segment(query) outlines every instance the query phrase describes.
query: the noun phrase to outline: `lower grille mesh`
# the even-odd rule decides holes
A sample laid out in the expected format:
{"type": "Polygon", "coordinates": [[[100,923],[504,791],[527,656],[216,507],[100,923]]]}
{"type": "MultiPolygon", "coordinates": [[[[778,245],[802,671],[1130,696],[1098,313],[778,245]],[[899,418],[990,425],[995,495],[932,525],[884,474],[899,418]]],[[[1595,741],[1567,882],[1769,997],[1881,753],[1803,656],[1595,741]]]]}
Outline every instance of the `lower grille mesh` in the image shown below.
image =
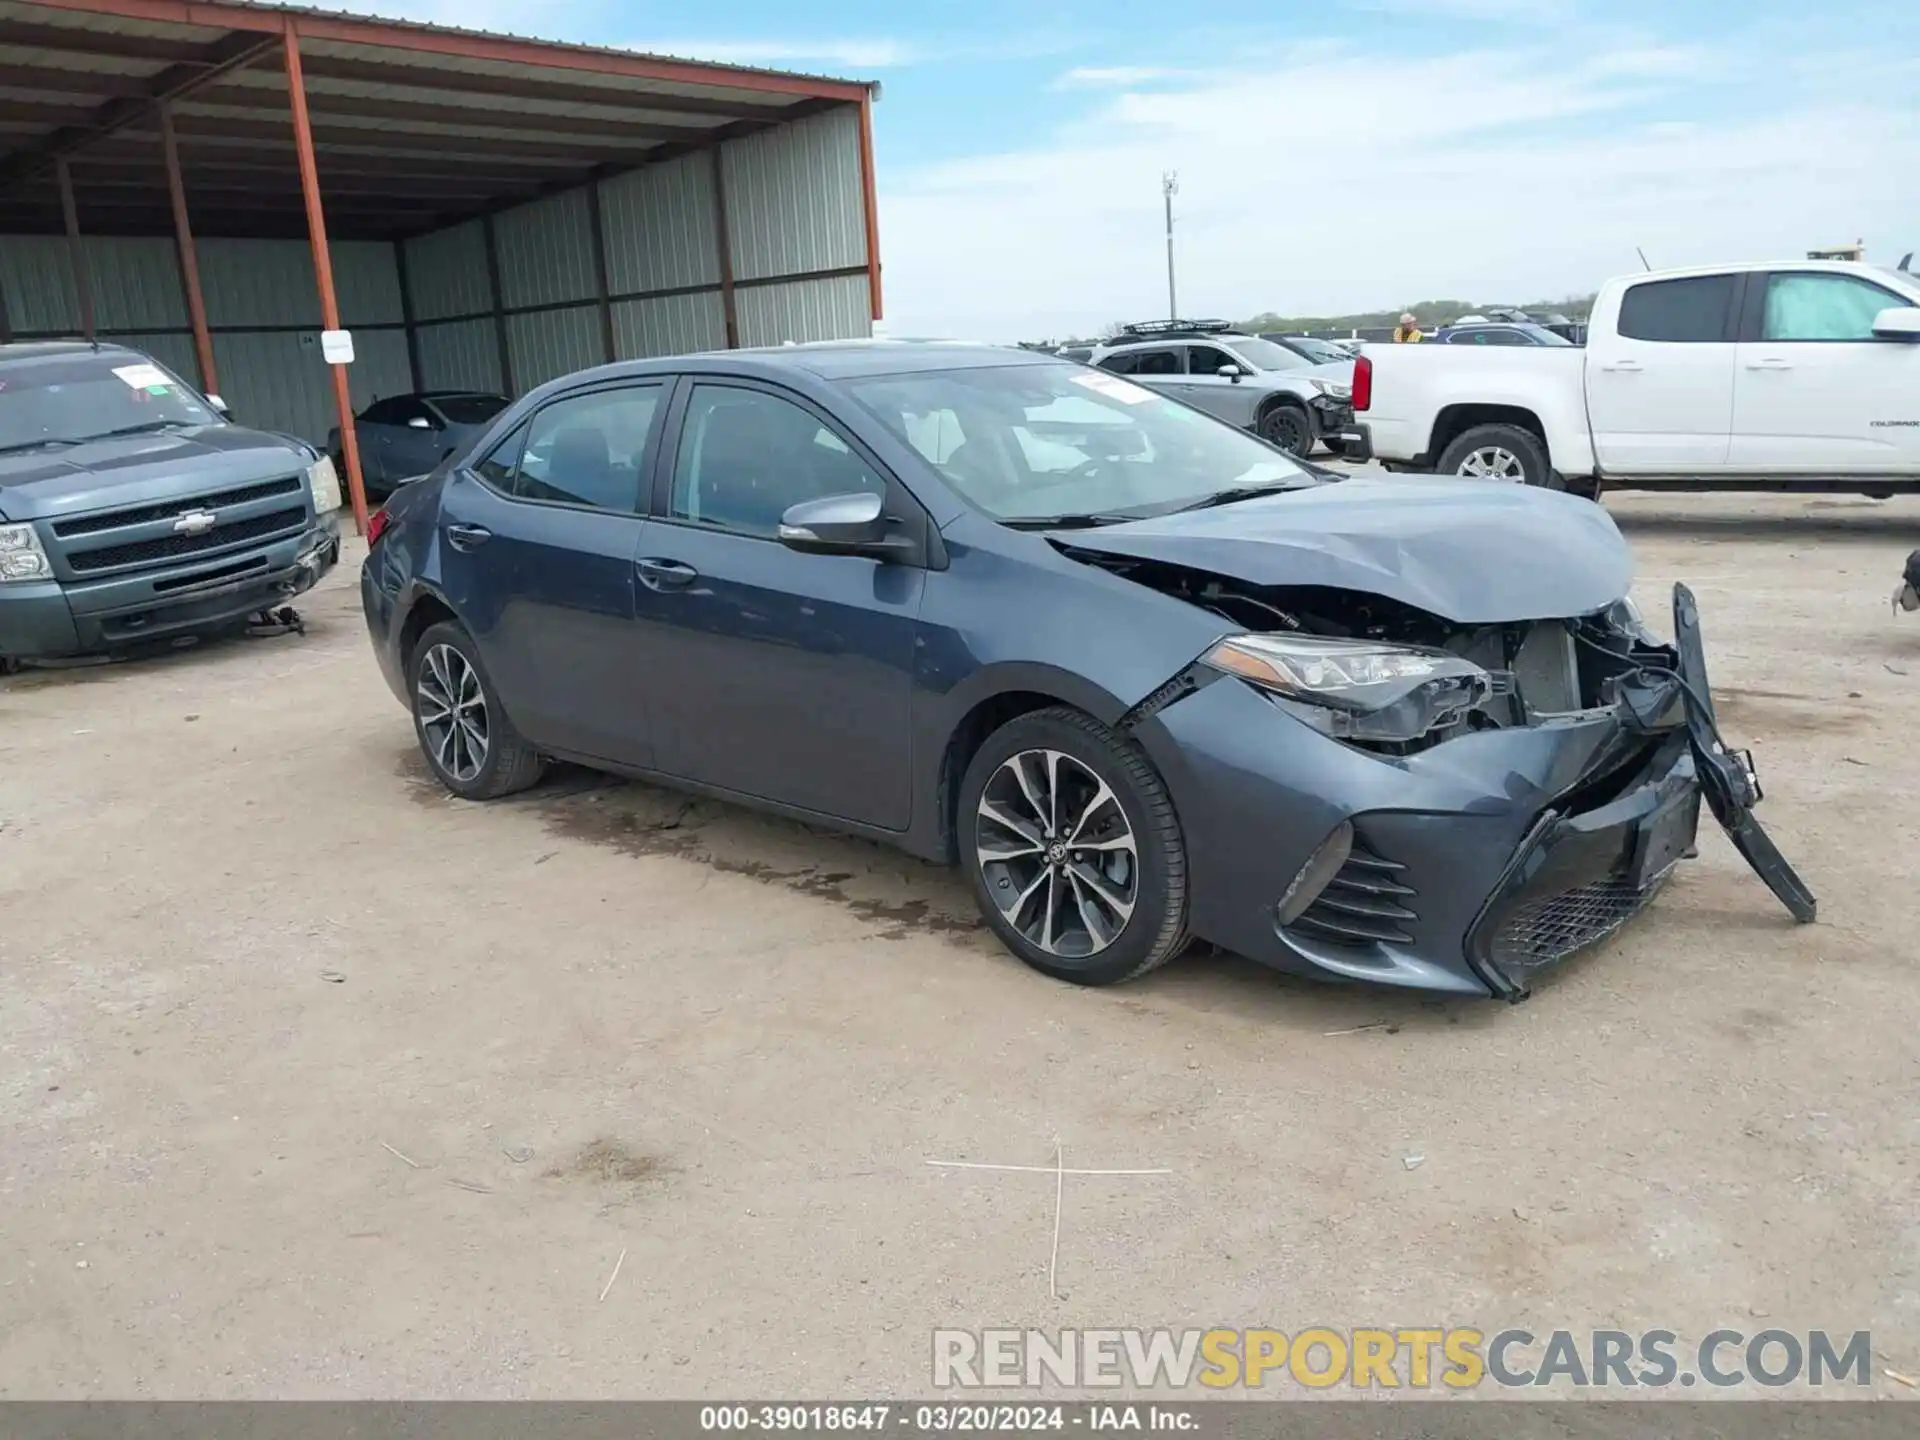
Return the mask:
{"type": "Polygon", "coordinates": [[[1410,944],[1413,938],[1403,927],[1419,918],[1411,906],[1418,894],[1408,881],[1407,866],[1378,855],[1356,838],[1349,859],[1312,904],[1288,928],[1307,938],[1350,945],[1375,943],[1410,944]]]}
{"type": "Polygon", "coordinates": [[[1625,876],[1613,875],[1557,894],[1522,902],[1501,921],[1492,941],[1490,958],[1505,971],[1532,971],[1558,962],[1607,938],[1645,907],[1664,884],[1664,879],[1639,890],[1625,876]]]}

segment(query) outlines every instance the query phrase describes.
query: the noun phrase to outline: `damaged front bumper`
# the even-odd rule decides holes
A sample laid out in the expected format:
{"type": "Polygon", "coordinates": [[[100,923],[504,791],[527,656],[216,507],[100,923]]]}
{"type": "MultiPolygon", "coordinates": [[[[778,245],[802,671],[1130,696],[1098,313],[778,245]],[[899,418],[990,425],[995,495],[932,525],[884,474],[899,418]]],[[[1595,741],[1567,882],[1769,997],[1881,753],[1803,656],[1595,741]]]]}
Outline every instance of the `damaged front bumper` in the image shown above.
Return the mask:
{"type": "Polygon", "coordinates": [[[1646,907],[1693,848],[1702,801],[1799,921],[1814,919],[1815,902],[1752,818],[1760,793],[1749,756],[1727,749],[1716,729],[1693,596],[1675,587],[1675,643],[1610,684],[1610,704],[1520,726],[1481,730],[1409,755],[1380,755],[1331,741],[1304,746],[1273,728],[1298,724],[1245,684],[1212,682],[1155,713],[1151,722],[1172,742],[1168,762],[1189,851],[1190,923],[1195,934],[1221,947],[1296,973],[1518,1000],[1541,971],[1607,938],[1646,907]]]}

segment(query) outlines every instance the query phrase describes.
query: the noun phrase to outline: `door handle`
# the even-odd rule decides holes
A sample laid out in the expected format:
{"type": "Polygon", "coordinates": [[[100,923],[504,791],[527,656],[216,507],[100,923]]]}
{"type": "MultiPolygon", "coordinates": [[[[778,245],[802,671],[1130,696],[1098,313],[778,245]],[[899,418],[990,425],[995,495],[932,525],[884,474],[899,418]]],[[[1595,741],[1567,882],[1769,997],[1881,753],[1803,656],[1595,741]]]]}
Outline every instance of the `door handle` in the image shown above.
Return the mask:
{"type": "Polygon", "coordinates": [[[678,590],[686,587],[698,579],[698,572],[692,567],[677,561],[652,558],[644,558],[636,561],[636,569],[643,584],[656,591],[678,590]]]}
{"type": "Polygon", "coordinates": [[[1637,373],[1643,371],[1643,366],[1638,362],[1630,360],[1622,360],[1614,362],[1603,363],[1601,367],[1604,371],[1637,373]]]}
{"type": "Polygon", "coordinates": [[[492,531],[477,525],[456,523],[446,526],[446,532],[449,542],[458,550],[469,551],[485,543],[492,538],[492,531]]]}
{"type": "Polygon", "coordinates": [[[1765,357],[1746,361],[1746,368],[1753,370],[1771,370],[1778,371],[1792,369],[1791,362],[1777,357],[1765,357]]]}

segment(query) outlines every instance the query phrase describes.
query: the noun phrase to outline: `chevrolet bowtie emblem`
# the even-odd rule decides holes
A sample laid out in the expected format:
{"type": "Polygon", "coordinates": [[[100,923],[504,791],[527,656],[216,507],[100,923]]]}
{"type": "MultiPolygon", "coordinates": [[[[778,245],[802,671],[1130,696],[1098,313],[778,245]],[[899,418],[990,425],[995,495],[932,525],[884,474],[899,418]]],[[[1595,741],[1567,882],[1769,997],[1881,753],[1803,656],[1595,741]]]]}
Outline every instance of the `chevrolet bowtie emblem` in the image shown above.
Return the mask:
{"type": "Polygon", "coordinates": [[[200,510],[187,513],[177,518],[172,528],[175,533],[190,536],[196,536],[208,533],[218,522],[218,516],[212,511],[200,510]]]}

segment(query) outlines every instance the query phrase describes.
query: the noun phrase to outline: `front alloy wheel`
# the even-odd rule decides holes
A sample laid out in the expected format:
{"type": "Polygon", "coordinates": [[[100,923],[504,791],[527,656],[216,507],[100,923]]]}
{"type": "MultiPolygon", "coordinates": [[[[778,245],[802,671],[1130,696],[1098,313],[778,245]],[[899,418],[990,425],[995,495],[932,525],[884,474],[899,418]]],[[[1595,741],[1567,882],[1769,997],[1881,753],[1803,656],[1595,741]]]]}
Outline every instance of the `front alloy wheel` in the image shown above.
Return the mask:
{"type": "Polygon", "coordinates": [[[1085,985],[1108,985],[1135,978],[1176,955],[1186,944],[1187,891],[1185,845],[1167,788],[1141,748],[1080,711],[1061,706],[1021,714],[989,735],[972,758],[961,781],[954,837],[981,913],[1003,944],[1027,964],[1053,977],[1085,985]]]}
{"type": "Polygon", "coordinates": [[[975,846],[990,892],[1007,924],[1048,955],[1082,960],[1103,952],[1121,936],[1133,915],[1138,899],[1138,853],[1133,831],[1110,786],[1074,758],[1055,750],[1023,750],[1004,761],[989,780],[975,813],[975,846]]]}

